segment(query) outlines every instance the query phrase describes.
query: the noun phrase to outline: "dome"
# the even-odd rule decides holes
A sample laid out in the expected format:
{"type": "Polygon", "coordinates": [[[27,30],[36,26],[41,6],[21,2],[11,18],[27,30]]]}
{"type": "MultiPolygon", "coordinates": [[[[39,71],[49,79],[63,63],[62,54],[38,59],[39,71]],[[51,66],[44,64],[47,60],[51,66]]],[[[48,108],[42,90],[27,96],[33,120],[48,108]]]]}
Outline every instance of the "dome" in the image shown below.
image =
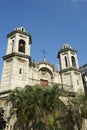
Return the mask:
{"type": "Polygon", "coordinates": [[[62,46],[61,50],[66,48],[70,48],[71,50],[71,45],[66,43],[62,46]]]}
{"type": "Polygon", "coordinates": [[[25,32],[26,32],[24,27],[18,27],[13,30],[19,30],[25,32]]]}

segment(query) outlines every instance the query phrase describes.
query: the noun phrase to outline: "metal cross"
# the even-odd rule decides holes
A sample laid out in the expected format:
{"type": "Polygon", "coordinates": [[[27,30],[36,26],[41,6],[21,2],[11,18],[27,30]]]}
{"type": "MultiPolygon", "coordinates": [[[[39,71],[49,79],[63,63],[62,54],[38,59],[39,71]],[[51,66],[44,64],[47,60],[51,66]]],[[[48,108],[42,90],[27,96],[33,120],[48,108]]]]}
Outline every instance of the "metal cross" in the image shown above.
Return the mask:
{"type": "Polygon", "coordinates": [[[42,51],[44,59],[47,58],[45,57],[47,52],[46,51],[44,48],[42,51]]]}

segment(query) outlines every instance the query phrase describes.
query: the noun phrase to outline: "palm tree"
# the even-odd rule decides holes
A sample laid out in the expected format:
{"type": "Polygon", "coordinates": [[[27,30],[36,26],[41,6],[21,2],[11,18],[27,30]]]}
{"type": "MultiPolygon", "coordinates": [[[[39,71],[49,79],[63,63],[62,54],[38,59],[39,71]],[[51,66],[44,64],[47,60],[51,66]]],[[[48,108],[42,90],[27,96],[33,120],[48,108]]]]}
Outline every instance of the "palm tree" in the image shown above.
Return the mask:
{"type": "Polygon", "coordinates": [[[63,90],[64,89],[60,89],[59,86],[60,85],[56,85],[52,87],[48,86],[43,89],[43,105],[42,103],[43,108],[43,112],[41,113],[45,114],[43,116],[44,119],[43,120],[46,125],[46,128],[48,128],[50,122],[49,121],[48,117],[50,117],[54,120],[53,121],[52,125],[56,124],[55,126],[55,128],[57,124],[58,126],[59,124],[59,122],[55,119],[60,116],[66,107],[62,100],[60,98],[61,94],[62,96],[63,90]]]}
{"type": "MultiPolygon", "coordinates": [[[[61,126],[64,127],[64,125],[62,125],[63,119],[61,120],[58,118],[63,117],[64,117],[64,113],[66,112],[67,108],[65,104],[63,102],[60,97],[61,97],[64,92],[63,89],[60,89],[58,84],[52,87],[48,86],[44,88],[42,88],[38,85],[34,85],[36,86],[26,86],[22,89],[23,88],[17,88],[12,92],[10,93],[8,101],[11,101],[12,103],[12,108],[11,110],[15,109],[16,111],[17,119],[14,126],[14,130],[18,128],[20,129],[18,130],[48,130],[52,129],[57,130],[55,129],[60,130],[61,126]]],[[[63,128],[61,129],[63,130],[63,128]]]]}
{"type": "Polygon", "coordinates": [[[42,93],[41,95],[42,91],[41,88],[40,88],[37,86],[32,86],[34,87],[28,86],[26,86],[26,87],[22,89],[20,88],[16,88],[10,95],[8,101],[11,101],[12,103],[12,111],[15,107],[16,108],[17,120],[14,127],[17,128],[15,127],[19,126],[19,129],[22,130],[27,130],[33,128],[40,119],[41,112],[40,108],[42,107],[40,107],[42,99],[42,93]]]}
{"type": "Polygon", "coordinates": [[[85,120],[83,119],[87,119],[87,95],[83,93],[77,93],[74,98],[73,97],[70,101],[70,105],[73,112],[72,114],[75,125],[76,125],[78,130],[81,130],[83,121],[85,120]]]}
{"type": "Polygon", "coordinates": [[[42,93],[43,95],[42,90],[38,85],[36,85],[31,87],[27,86],[25,88],[25,92],[27,95],[26,99],[27,97],[28,99],[26,103],[27,105],[28,120],[30,120],[31,124],[32,124],[30,128],[36,129],[35,128],[35,127],[38,123],[39,122],[40,122],[41,117],[41,113],[42,99],[42,93]]]}
{"type": "Polygon", "coordinates": [[[82,118],[87,119],[87,93],[83,94],[82,95],[81,98],[82,96],[81,101],[81,114],[82,118]]]}
{"type": "Polygon", "coordinates": [[[26,108],[25,98],[26,96],[24,92],[24,89],[20,88],[16,88],[11,94],[10,93],[9,100],[7,100],[12,102],[12,109],[11,110],[15,109],[16,108],[17,122],[16,122],[14,127],[17,128],[15,127],[19,126],[19,130],[23,130],[22,129],[24,130],[25,128],[25,127],[27,116],[24,110],[25,106],[26,108]]]}

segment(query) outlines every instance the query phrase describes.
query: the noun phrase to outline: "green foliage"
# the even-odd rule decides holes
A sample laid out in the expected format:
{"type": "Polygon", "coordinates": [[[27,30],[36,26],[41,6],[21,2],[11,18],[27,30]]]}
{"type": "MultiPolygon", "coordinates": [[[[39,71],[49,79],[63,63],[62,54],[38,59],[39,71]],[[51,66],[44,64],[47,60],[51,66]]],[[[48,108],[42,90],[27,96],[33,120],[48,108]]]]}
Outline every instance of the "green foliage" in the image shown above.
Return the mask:
{"type": "Polygon", "coordinates": [[[6,120],[4,118],[4,111],[2,107],[0,109],[0,130],[3,130],[6,126],[6,120]]]}
{"type": "Polygon", "coordinates": [[[78,130],[81,130],[82,126],[82,123],[84,119],[87,119],[87,95],[85,93],[81,93],[81,92],[77,94],[76,93],[75,97],[70,100],[70,106],[73,112],[72,113],[74,124],[77,126],[78,130]]]}
{"type": "Polygon", "coordinates": [[[74,130],[74,126],[77,125],[78,129],[79,130],[80,130],[83,118],[87,118],[87,95],[80,94],[76,94],[74,97],[69,100],[69,104],[67,105],[61,100],[61,96],[68,95],[68,93],[63,90],[63,89],[58,86],[60,85],[56,85],[52,87],[49,86],[42,88],[38,85],[34,85],[36,86],[26,86],[23,88],[17,88],[12,92],[10,94],[8,100],[12,102],[12,108],[11,110],[15,109],[16,110],[17,120],[14,125],[14,130],[15,130],[18,128],[21,130],[61,130],[74,130]]]}
{"type": "Polygon", "coordinates": [[[47,117],[49,124],[49,126],[50,130],[63,130],[61,127],[60,123],[57,121],[55,121],[55,118],[53,116],[49,115],[47,117]]]}

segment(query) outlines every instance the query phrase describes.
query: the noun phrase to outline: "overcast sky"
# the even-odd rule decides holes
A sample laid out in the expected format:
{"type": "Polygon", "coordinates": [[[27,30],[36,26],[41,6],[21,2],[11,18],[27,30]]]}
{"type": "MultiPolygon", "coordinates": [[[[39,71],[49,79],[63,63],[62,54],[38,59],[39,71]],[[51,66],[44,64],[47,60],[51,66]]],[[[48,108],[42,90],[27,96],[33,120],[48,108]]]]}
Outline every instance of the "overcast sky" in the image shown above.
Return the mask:
{"type": "Polygon", "coordinates": [[[0,79],[1,77],[3,62],[2,57],[6,54],[7,42],[7,34],[13,31],[15,29],[14,28],[22,26],[23,27],[32,35],[32,39],[31,52],[32,62],[33,60],[42,61],[43,59],[43,55],[41,51],[44,49],[47,51],[46,57],[47,61],[58,66],[58,63],[57,54],[61,47],[64,43],[68,43],[71,44],[72,48],[76,49],[78,52],[79,65],[81,66],[86,63],[87,63],[87,0],[0,0],[0,79]]]}

